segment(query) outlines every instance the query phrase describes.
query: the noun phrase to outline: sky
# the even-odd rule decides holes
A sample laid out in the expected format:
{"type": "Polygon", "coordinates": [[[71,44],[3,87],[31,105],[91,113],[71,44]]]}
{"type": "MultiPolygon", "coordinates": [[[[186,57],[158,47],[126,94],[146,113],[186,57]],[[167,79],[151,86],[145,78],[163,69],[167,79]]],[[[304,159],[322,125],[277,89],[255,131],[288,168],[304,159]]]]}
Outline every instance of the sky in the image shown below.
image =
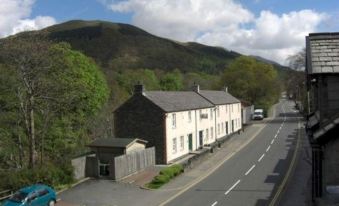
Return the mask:
{"type": "Polygon", "coordinates": [[[35,30],[74,19],[93,20],[102,20],[114,22],[131,24],[141,28],[155,35],[183,42],[197,42],[208,45],[222,47],[248,55],[260,56],[277,62],[284,65],[288,63],[287,58],[301,50],[305,47],[305,38],[309,33],[322,32],[339,32],[339,0],[333,0],[0,0],[0,38],[27,30],[35,30]]]}

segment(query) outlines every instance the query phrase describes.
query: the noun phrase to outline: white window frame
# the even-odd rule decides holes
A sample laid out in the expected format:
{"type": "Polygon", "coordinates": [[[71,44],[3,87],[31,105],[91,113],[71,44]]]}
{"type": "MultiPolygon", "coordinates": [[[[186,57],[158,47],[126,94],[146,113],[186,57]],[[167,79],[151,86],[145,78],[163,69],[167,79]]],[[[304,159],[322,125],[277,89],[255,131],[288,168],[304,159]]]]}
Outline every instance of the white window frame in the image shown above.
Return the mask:
{"type": "Polygon", "coordinates": [[[172,140],[172,154],[176,154],[177,152],[177,139],[175,136],[172,140]]]}
{"type": "Polygon", "coordinates": [[[192,116],[191,111],[188,111],[188,122],[190,123],[192,120],[192,116]]]}
{"type": "Polygon", "coordinates": [[[176,114],[174,113],[172,113],[172,128],[175,129],[176,127],[176,114]]]}
{"type": "Polygon", "coordinates": [[[184,136],[180,136],[180,151],[183,151],[184,149],[184,136]]]}
{"type": "Polygon", "coordinates": [[[211,129],[211,139],[215,138],[213,136],[213,127],[209,128],[211,129]]]}

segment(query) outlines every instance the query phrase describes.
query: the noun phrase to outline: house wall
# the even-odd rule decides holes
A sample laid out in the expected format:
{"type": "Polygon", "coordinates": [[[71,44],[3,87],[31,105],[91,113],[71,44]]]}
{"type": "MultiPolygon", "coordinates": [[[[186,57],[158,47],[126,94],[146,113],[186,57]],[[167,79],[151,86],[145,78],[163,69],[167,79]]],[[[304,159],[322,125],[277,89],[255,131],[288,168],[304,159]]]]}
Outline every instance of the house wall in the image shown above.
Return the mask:
{"type": "Polygon", "coordinates": [[[126,149],[126,154],[128,154],[132,152],[143,150],[145,149],[145,144],[140,143],[136,142],[134,143],[130,146],[127,148],[126,149]]]}
{"type": "Polygon", "coordinates": [[[226,136],[241,129],[242,124],[241,121],[241,104],[239,103],[233,103],[235,104],[230,104],[220,105],[216,106],[215,115],[216,113],[216,127],[215,125],[217,137],[218,139],[226,136]],[[233,131],[232,128],[232,119],[233,121],[233,131]]]}
{"type": "Polygon", "coordinates": [[[131,97],[131,98],[115,111],[114,116],[115,122],[114,120],[115,136],[122,138],[139,138],[148,141],[146,147],[156,147],[156,164],[166,164],[166,158],[165,137],[164,112],[145,97],[141,95],[135,95],[131,97]]]}
{"type": "MultiPolygon", "coordinates": [[[[339,186],[339,140],[334,138],[329,142],[328,142],[323,150],[323,182],[325,187],[328,186],[335,185],[339,186]]],[[[331,133],[331,135],[336,135],[335,133],[331,133]]]]}
{"type": "Polygon", "coordinates": [[[175,159],[180,157],[189,153],[189,135],[192,134],[192,151],[197,150],[201,146],[199,140],[199,131],[203,131],[203,144],[209,144],[215,141],[215,137],[211,139],[211,135],[210,131],[213,126],[214,120],[209,118],[210,112],[209,114],[210,108],[205,108],[207,109],[202,109],[186,111],[167,113],[166,116],[166,133],[167,141],[166,139],[167,149],[167,158],[168,162],[175,159]],[[175,116],[175,127],[173,124],[173,119],[175,116]],[[209,133],[208,137],[206,134],[207,128],[209,133]],[[200,114],[204,116],[208,118],[202,118],[200,114]],[[191,114],[191,118],[189,118],[189,111],[191,114]]]}

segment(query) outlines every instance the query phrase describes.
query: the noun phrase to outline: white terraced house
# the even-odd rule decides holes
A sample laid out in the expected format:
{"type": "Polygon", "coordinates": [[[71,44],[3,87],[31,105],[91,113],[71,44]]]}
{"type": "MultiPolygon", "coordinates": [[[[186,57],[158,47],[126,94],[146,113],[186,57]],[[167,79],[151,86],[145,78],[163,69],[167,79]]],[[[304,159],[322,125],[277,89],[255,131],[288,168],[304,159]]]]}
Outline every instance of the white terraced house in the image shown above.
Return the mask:
{"type": "Polygon", "coordinates": [[[200,90],[198,85],[194,86],[194,91],[145,91],[143,85],[136,85],[134,95],[115,111],[115,135],[120,138],[139,138],[148,141],[147,147],[155,146],[156,152],[156,164],[168,164],[179,158],[183,157],[191,152],[199,149],[203,147],[217,142],[217,140],[225,137],[241,129],[241,102],[231,95],[226,91],[216,91],[200,90]]]}

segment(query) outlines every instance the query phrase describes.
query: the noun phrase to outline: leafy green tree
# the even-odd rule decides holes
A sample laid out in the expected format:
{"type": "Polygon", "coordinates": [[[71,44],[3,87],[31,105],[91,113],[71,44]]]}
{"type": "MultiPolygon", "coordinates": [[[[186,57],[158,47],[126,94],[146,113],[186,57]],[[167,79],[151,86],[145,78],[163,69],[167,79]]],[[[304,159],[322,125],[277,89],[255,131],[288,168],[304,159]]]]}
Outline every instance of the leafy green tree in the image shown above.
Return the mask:
{"type": "Polygon", "coordinates": [[[271,65],[259,62],[253,58],[244,56],[238,58],[230,64],[229,68],[225,69],[224,73],[221,78],[219,86],[227,86],[232,94],[239,98],[250,102],[258,106],[263,107],[266,109],[278,99],[280,94],[280,87],[279,83],[277,79],[277,72],[271,65]]]}
{"type": "Polygon", "coordinates": [[[160,82],[160,86],[162,90],[171,91],[182,90],[183,88],[183,77],[181,73],[181,72],[177,69],[172,72],[167,73],[161,78],[160,82]]]}
{"type": "Polygon", "coordinates": [[[65,157],[74,154],[76,147],[84,144],[83,138],[86,134],[86,122],[100,110],[107,100],[109,92],[105,79],[95,63],[80,52],[71,50],[70,46],[64,43],[52,44],[40,38],[28,36],[24,38],[14,38],[1,42],[0,60],[3,64],[0,68],[1,72],[0,85],[0,107],[1,117],[0,134],[5,138],[0,140],[0,148],[6,148],[1,146],[7,142],[11,145],[12,152],[8,155],[8,151],[1,150],[0,164],[10,167],[14,167],[9,163],[13,156],[17,156],[17,167],[25,167],[24,162],[28,162],[28,168],[34,168],[37,162],[38,152],[40,152],[41,165],[46,160],[56,160],[65,161],[65,157]],[[23,161],[24,156],[28,156],[28,161],[23,161]]]}

